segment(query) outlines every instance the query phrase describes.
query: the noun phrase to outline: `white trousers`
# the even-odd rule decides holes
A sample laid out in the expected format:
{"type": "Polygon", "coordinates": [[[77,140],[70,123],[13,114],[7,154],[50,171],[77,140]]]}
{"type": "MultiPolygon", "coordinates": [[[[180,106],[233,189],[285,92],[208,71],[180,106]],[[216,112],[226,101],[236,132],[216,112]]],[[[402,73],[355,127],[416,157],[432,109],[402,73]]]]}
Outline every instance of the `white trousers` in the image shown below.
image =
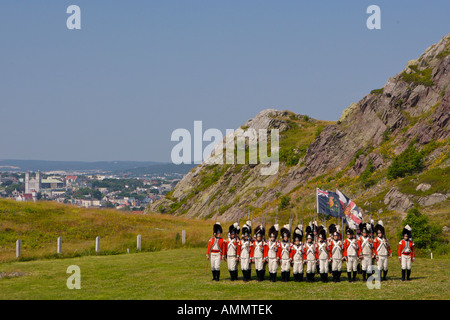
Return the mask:
{"type": "Polygon", "coordinates": [[[242,258],[241,256],[241,270],[249,270],[250,268],[250,259],[248,258],[242,258]]]}
{"type": "Polygon", "coordinates": [[[320,273],[328,273],[328,261],[329,263],[328,259],[319,259],[319,269],[320,273]]]}
{"type": "Polygon", "coordinates": [[[269,273],[275,273],[277,272],[278,264],[277,258],[269,258],[268,261],[268,269],[269,273]]]}
{"type": "Polygon", "coordinates": [[[372,268],[371,267],[372,263],[372,259],[371,255],[364,255],[362,256],[361,265],[361,269],[370,273],[372,268]]]}
{"type": "Polygon", "coordinates": [[[290,260],[288,259],[282,259],[281,262],[281,271],[284,272],[290,271],[290,260]]]}
{"type": "Polygon", "coordinates": [[[303,261],[301,260],[297,260],[299,261],[294,260],[293,269],[293,273],[296,274],[300,273],[301,275],[303,272],[303,261]]]}
{"type": "Polygon", "coordinates": [[[406,255],[402,254],[401,257],[401,268],[404,269],[411,270],[411,257],[410,255],[406,255]]]}
{"type": "Polygon", "coordinates": [[[221,261],[220,254],[219,252],[215,253],[211,253],[210,255],[211,269],[213,271],[219,271],[220,269],[220,265],[221,261]]]}
{"type": "Polygon", "coordinates": [[[378,257],[377,266],[380,271],[382,270],[387,271],[388,269],[388,256],[386,255],[378,255],[378,257]]]}
{"type": "Polygon", "coordinates": [[[306,267],[307,265],[307,269],[306,272],[309,273],[315,273],[316,271],[316,261],[314,260],[307,260],[306,267]]]}
{"type": "Polygon", "coordinates": [[[342,267],[342,260],[340,259],[333,259],[332,262],[332,271],[341,271],[342,267]]]}
{"type": "Polygon", "coordinates": [[[237,265],[236,256],[228,256],[227,259],[228,270],[232,271],[236,271],[237,269],[237,265]]]}
{"type": "Polygon", "coordinates": [[[351,272],[352,271],[356,272],[357,271],[357,267],[358,263],[357,256],[347,256],[347,264],[346,262],[347,268],[347,272],[351,272]]]}
{"type": "Polygon", "coordinates": [[[258,258],[259,257],[255,257],[254,260],[255,265],[255,269],[259,271],[259,270],[263,270],[264,268],[264,261],[262,257],[258,258]]]}

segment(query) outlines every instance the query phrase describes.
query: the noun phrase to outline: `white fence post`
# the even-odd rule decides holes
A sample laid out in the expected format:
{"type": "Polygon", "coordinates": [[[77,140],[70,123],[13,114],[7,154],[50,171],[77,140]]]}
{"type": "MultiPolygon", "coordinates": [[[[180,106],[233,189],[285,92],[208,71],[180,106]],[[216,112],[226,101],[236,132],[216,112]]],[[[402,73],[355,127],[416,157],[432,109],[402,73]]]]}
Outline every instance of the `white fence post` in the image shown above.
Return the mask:
{"type": "Polygon", "coordinates": [[[16,241],[16,258],[20,257],[21,251],[21,241],[20,239],[16,241]]]}
{"type": "Polygon", "coordinates": [[[61,254],[62,252],[62,237],[60,237],[62,236],[58,237],[57,242],[57,254],[61,254]]]}
{"type": "Polygon", "coordinates": [[[182,245],[185,245],[186,241],[186,230],[182,230],[182,245]]]}
{"type": "Polygon", "coordinates": [[[95,250],[96,252],[100,252],[100,236],[98,236],[96,237],[95,246],[95,250]]]}
{"type": "Polygon", "coordinates": [[[138,235],[137,238],[137,251],[141,251],[141,235],[138,235]]]}

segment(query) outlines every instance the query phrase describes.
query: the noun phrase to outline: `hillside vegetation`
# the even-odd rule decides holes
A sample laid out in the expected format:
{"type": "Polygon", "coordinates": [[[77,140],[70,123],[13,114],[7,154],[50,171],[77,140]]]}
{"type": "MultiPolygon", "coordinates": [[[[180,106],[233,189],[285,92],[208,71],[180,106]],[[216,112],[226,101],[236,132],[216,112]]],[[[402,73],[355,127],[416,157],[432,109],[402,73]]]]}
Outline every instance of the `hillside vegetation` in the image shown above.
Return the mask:
{"type": "Polygon", "coordinates": [[[359,101],[350,105],[337,122],[326,122],[286,110],[266,109],[247,122],[240,128],[267,129],[280,129],[280,166],[277,175],[266,176],[260,175],[261,164],[200,165],[189,172],[166,197],[148,207],[147,211],[207,219],[245,220],[249,211],[257,221],[262,221],[263,212],[268,214],[268,223],[273,223],[278,209],[280,223],[286,223],[293,212],[298,221],[306,223],[315,216],[315,190],[317,186],[331,191],[337,188],[355,201],[364,212],[364,221],[382,219],[393,238],[402,225],[408,211],[415,208],[429,217],[430,222],[437,225],[447,240],[449,231],[450,185],[450,54],[450,35],[446,35],[440,41],[429,48],[416,60],[408,62],[404,70],[389,79],[383,88],[373,90],[359,101]]]}
{"type": "Polygon", "coordinates": [[[193,221],[183,218],[157,214],[144,215],[140,214],[120,212],[113,209],[86,209],[73,206],[44,201],[35,203],[29,202],[17,202],[9,200],[0,200],[0,262],[15,260],[15,243],[18,238],[22,241],[22,255],[20,260],[30,260],[40,258],[63,258],[87,255],[95,255],[95,240],[96,236],[101,236],[101,254],[118,254],[128,252],[136,252],[136,237],[140,234],[142,238],[142,251],[156,251],[181,247],[181,238],[182,230],[186,230],[186,247],[205,246],[212,229],[210,222],[202,221],[193,221]],[[56,255],[56,243],[59,236],[63,238],[62,255],[56,255]]]}

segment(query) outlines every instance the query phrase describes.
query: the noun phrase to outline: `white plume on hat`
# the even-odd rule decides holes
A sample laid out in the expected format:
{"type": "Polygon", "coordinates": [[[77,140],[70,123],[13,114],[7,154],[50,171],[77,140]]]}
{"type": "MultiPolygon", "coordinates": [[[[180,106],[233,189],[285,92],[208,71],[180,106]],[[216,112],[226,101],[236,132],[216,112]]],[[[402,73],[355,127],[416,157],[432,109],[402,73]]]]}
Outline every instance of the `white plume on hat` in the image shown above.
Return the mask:
{"type": "Polygon", "coordinates": [[[404,228],[410,231],[413,229],[407,224],[404,228]]]}
{"type": "Polygon", "coordinates": [[[250,220],[246,222],[246,225],[250,227],[252,227],[252,224],[250,220]]]}
{"type": "Polygon", "coordinates": [[[336,225],[336,230],[339,234],[340,230],[340,225],[336,225]]]}
{"type": "Polygon", "coordinates": [[[274,224],[275,230],[278,231],[279,231],[279,225],[278,224],[274,224]]]}
{"type": "Polygon", "coordinates": [[[289,224],[286,224],[282,227],[288,229],[289,231],[289,224]]]}
{"type": "Polygon", "coordinates": [[[384,226],[383,222],[384,221],[380,220],[378,222],[379,225],[384,226]]]}
{"type": "Polygon", "coordinates": [[[239,228],[239,224],[236,222],[232,225],[236,228],[239,228]]]}

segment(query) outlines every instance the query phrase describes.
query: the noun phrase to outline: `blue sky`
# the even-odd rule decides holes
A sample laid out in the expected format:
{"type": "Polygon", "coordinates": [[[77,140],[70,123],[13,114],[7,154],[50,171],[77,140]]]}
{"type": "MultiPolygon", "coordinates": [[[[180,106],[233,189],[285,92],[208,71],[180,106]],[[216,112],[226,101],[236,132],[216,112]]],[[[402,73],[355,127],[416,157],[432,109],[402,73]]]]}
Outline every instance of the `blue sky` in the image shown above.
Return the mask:
{"type": "Polygon", "coordinates": [[[80,160],[85,161],[118,160],[170,161],[170,152],[175,143],[170,141],[172,130],[183,127],[193,132],[193,120],[203,120],[203,128],[236,128],[265,108],[287,109],[319,119],[336,120],[350,103],[356,102],[373,89],[382,87],[389,77],[401,71],[409,60],[417,58],[424,50],[450,32],[450,1],[361,1],[236,0],[80,1],[19,1],[2,0],[0,10],[0,159],[80,160]],[[81,30],[67,30],[66,25],[66,8],[73,3],[81,8],[81,30]],[[367,7],[373,3],[381,7],[381,30],[366,29],[367,7]]]}

